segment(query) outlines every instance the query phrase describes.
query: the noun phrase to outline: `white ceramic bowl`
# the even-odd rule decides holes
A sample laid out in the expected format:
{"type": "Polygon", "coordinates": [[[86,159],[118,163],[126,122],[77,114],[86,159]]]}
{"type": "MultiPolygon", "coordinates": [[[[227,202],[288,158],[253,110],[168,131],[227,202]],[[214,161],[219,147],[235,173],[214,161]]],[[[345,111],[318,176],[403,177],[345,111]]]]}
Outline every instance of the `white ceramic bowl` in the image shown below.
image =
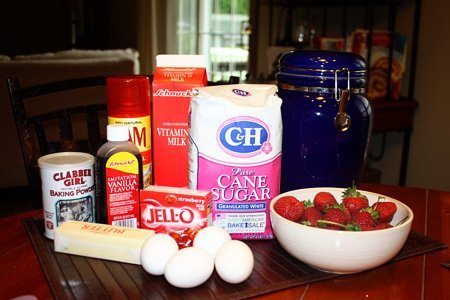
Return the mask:
{"type": "Polygon", "coordinates": [[[380,196],[386,197],[386,201],[394,202],[398,207],[391,224],[395,225],[407,216],[407,220],[400,225],[387,229],[371,231],[340,231],[310,227],[285,219],[275,212],[273,208],[275,201],[284,196],[291,195],[301,201],[310,199],[312,201],[317,193],[321,191],[327,191],[333,194],[339,203],[344,189],[338,188],[310,188],[292,191],[279,195],[272,200],[270,206],[270,215],[275,237],[284,249],[290,254],[301,261],[315,268],[328,272],[344,274],[356,273],[382,265],[391,259],[400,251],[408,236],[413,218],[413,213],[410,208],[401,202],[386,196],[370,192],[360,190],[368,199],[370,205],[374,204],[380,196]]]}

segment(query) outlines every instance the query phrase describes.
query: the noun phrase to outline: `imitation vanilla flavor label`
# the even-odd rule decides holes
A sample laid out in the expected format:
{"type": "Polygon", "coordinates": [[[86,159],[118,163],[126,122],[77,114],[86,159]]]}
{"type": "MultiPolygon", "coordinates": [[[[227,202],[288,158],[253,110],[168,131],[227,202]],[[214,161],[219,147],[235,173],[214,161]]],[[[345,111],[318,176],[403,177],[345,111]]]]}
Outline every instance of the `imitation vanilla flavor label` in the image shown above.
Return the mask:
{"type": "Polygon", "coordinates": [[[105,176],[106,180],[107,216],[109,225],[121,226],[135,228],[139,228],[139,164],[137,159],[132,153],[126,152],[120,152],[112,155],[108,160],[106,164],[105,176]]]}

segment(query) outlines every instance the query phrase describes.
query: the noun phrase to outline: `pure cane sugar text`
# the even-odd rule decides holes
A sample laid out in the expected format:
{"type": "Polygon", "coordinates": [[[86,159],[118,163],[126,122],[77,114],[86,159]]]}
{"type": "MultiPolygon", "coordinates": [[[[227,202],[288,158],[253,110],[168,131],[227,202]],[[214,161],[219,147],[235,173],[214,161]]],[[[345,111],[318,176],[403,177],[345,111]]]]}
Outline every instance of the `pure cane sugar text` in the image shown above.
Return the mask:
{"type": "Polygon", "coordinates": [[[95,222],[95,197],[94,174],[93,170],[94,160],[93,156],[85,153],[71,152],[63,152],[51,154],[41,157],[38,161],[42,182],[42,190],[45,226],[45,235],[49,238],[54,239],[54,229],[62,223],[69,220],[91,222],[95,222]]]}

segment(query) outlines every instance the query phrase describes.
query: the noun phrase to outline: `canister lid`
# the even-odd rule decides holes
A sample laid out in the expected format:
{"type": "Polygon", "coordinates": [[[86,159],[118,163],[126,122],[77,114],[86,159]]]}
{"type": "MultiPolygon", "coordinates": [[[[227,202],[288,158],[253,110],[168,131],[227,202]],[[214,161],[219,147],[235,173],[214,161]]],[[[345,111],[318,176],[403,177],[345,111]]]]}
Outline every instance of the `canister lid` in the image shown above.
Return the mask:
{"type": "Polygon", "coordinates": [[[315,50],[296,50],[284,54],[280,59],[280,67],[286,67],[309,70],[316,70],[314,71],[324,70],[333,71],[337,69],[347,68],[351,71],[366,71],[366,62],[361,56],[350,52],[335,51],[315,50]]]}
{"type": "Polygon", "coordinates": [[[38,160],[38,166],[41,168],[51,169],[60,168],[69,168],[84,167],[88,166],[93,165],[95,160],[93,156],[87,153],[77,152],[60,152],[56,153],[50,154],[40,157],[38,160]]]}
{"type": "Polygon", "coordinates": [[[340,88],[347,85],[347,80],[351,80],[351,87],[362,87],[365,85],[366,69],[366,63],[363,57],[350,52],[319,50],[295,50],[287,53],[283,54],[279,61],[279,71],[277,78],[279,82],[285,82],[297,85],[330,87],[334,86],[336,77],[340,88]]]}

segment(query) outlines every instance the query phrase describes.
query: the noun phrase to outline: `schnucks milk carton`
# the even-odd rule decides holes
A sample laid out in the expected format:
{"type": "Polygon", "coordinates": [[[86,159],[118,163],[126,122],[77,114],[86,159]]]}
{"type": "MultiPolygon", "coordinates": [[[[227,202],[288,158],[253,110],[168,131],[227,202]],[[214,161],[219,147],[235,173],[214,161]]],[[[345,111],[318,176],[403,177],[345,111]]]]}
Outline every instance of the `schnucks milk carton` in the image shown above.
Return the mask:
{"type": "Polygon", "coordinates": [[[241,84],[198,88],[194,90],[194,95],[191,101],[191,118],[189,160],[190,189],[212,190],[212,214],[213,225],[224,228],[230,233],[233,239],[269,239],[273,237],[269,213],[269,203],[279,192],[281,157],[282,124],[280,108],[281,100],[276,94],[277,89],[275,85],[263,85],[241,84]]]}
{"type": "Polygon", "coordinates": [[[182,187],[186,188],[188,184],[188,132],[189,110],[190,99],[193,88],[207,85],[206,65],[204,56],[198,55],[158,55],[156,58],[157,65],[152,84],[152,120],[153,150],[153,164],[154,184],[165,186],[182,187]]]}

